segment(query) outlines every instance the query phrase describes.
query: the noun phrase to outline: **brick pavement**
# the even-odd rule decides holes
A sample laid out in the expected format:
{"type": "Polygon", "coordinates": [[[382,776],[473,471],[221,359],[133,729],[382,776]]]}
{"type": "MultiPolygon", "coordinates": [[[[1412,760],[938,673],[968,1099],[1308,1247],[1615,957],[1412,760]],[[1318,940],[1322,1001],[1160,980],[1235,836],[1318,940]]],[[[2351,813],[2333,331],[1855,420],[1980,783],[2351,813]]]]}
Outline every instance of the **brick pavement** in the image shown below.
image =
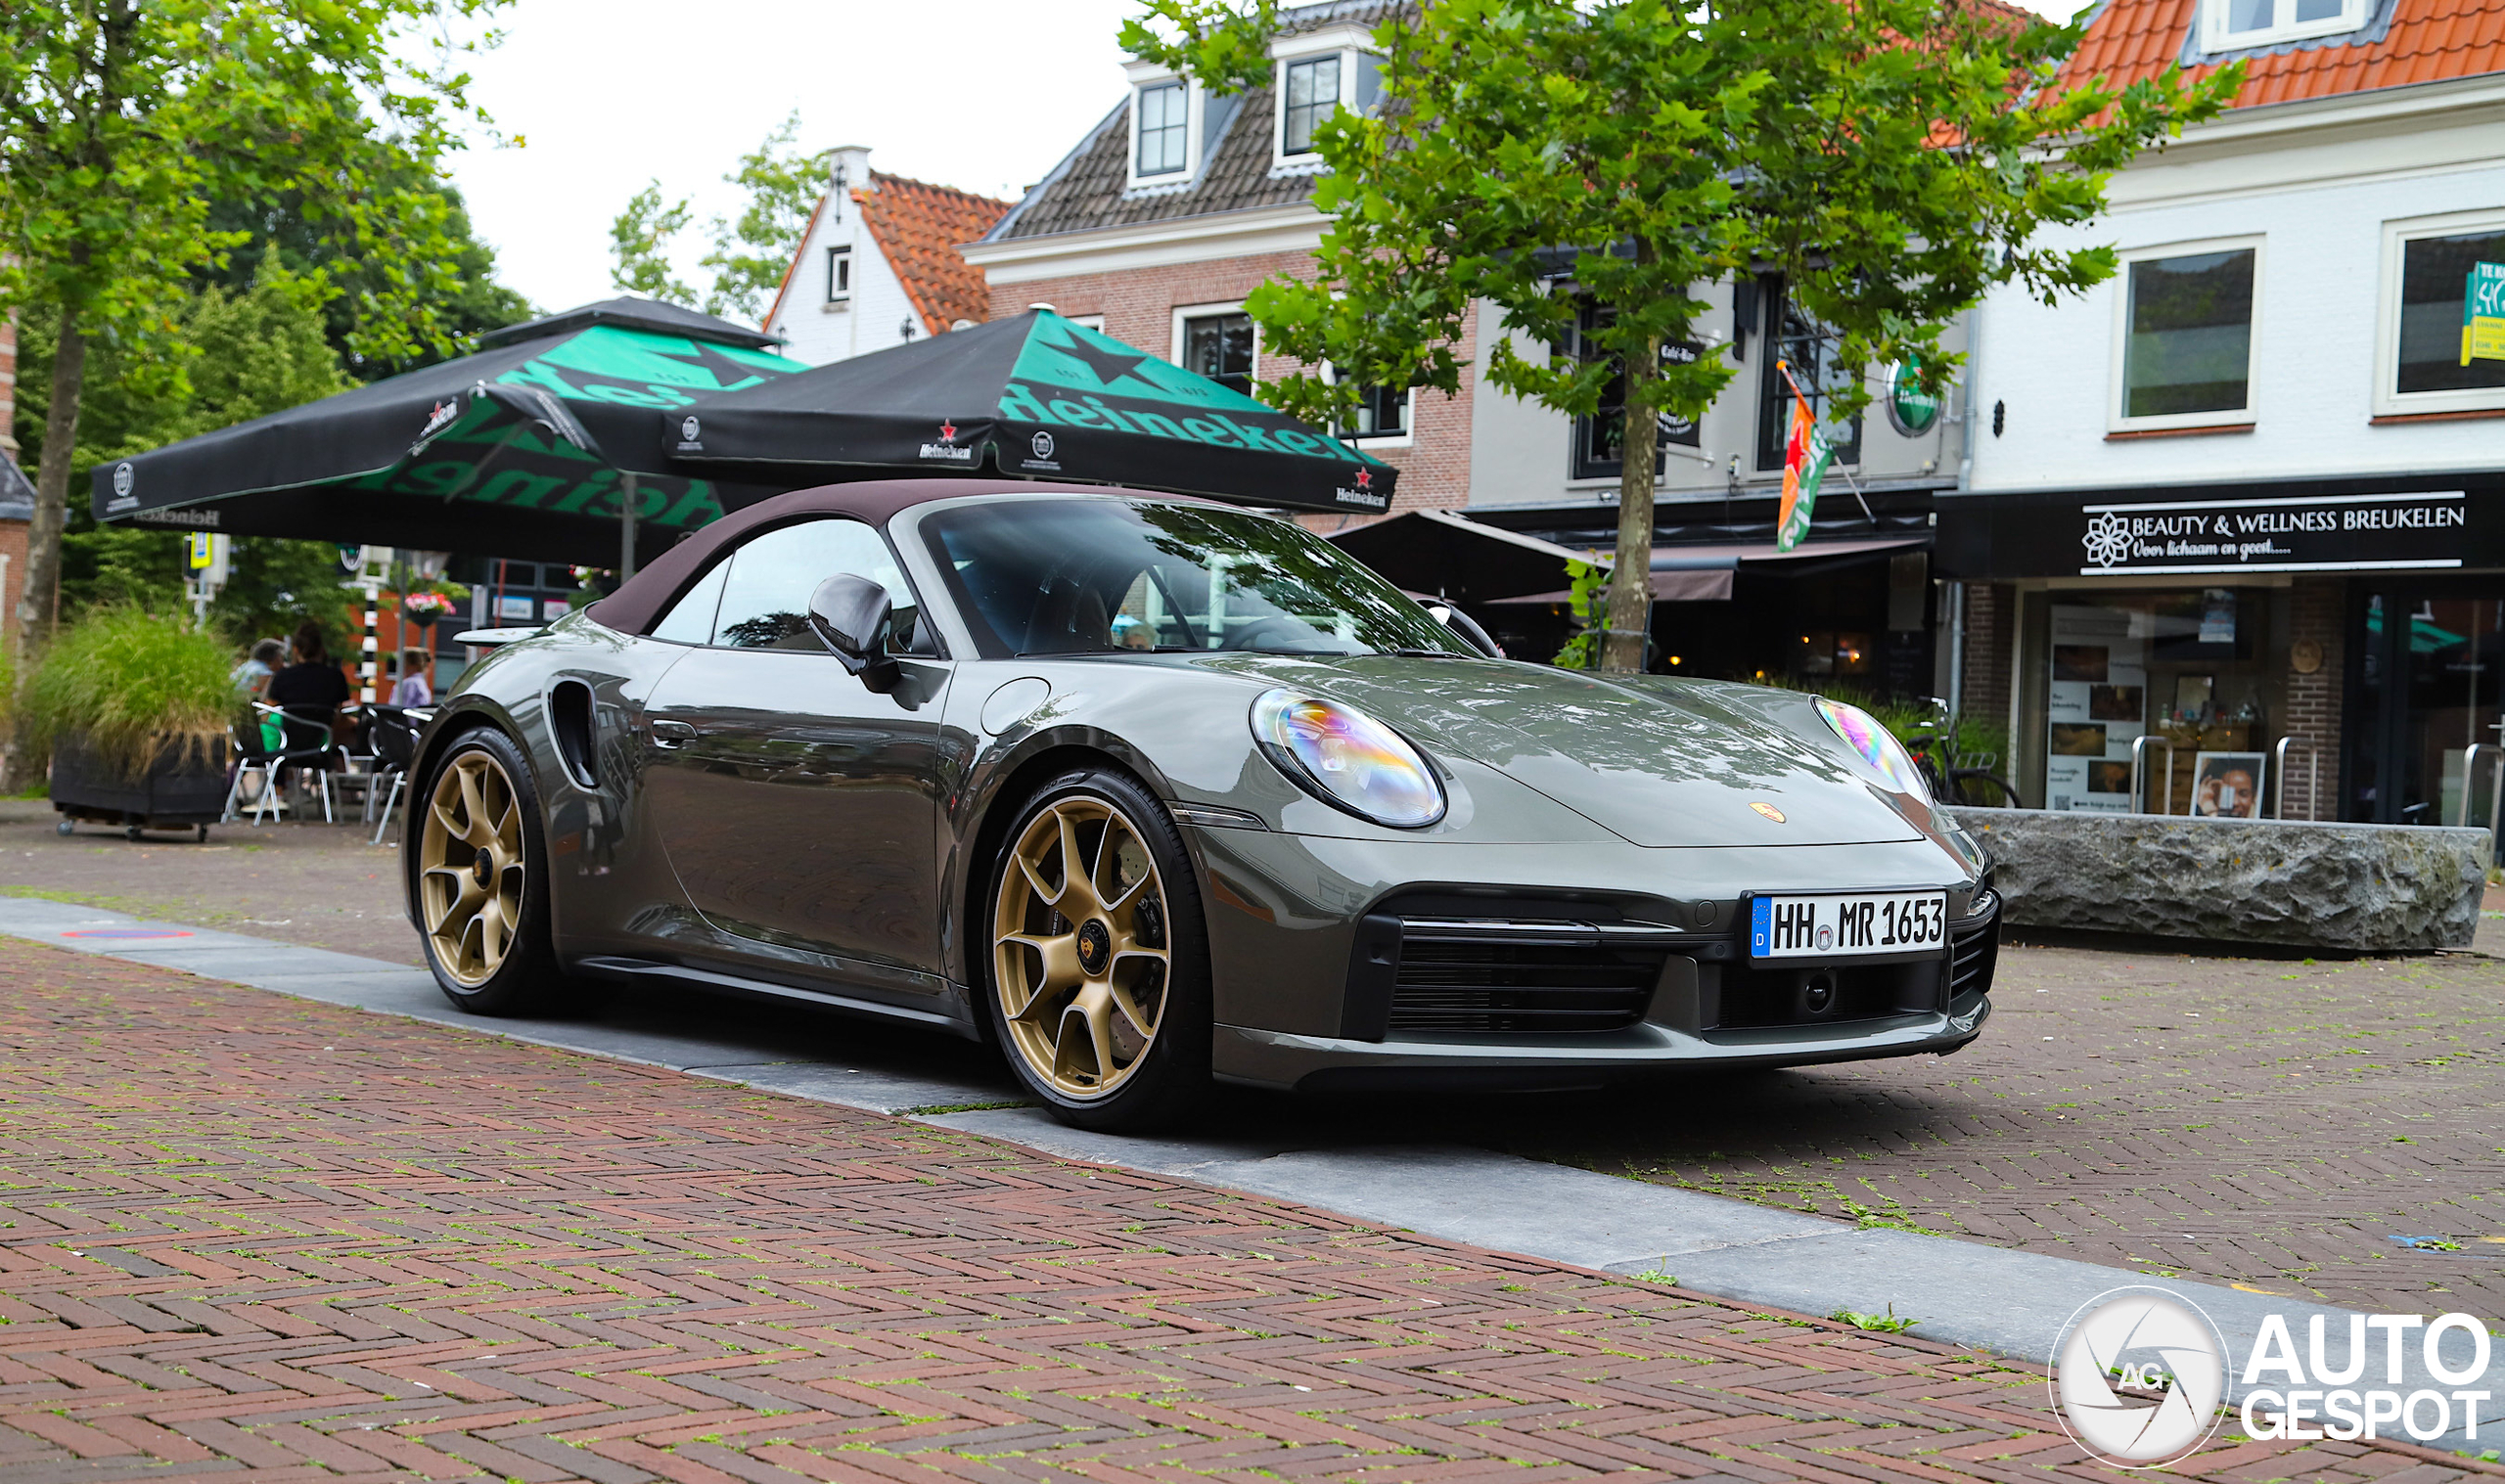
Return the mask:
{"type": "Polygon", "coordinates": [[[2505,961],[2464,955],[2320,964],[2025,946],[2004,951],[1988,1033],[1961,1055],[1790,1071],[1719,1083],[1664,1119],[1655,1104],[1489,1132],[1514,1151],[1849,1219],[1857,1216],[2148,1273],[2250,1287],[2374,1311],[2505,1315],[2505,961]]]}
{"type": "MultiPolygon", "coordinates": [[[[1947,1350],[1394,1234],[1293,1207],[1055,1159],[958,1133],[19,943],[0,943],[0,1474],[13,1484],[209,1476],[744,1481],[1169,1478],[1556,1479],[1629,1468],[1751,1484],[2099,1478],[2047,1424],[2039,1375],[1947,1350]]],[[[2209,1479],[2418,1483],[2505,1473],[2405,1449],[2225,1441],[2179,1471],[2209,1479]]]]}
{"type": "Polygon", "coordinates": [[[98,827],[84,827],[71,837],[57,836],[48,803],[0,799],[0,895],[37,895],[411,965],[422,964],[417,937],[404,917],[397,890],[397,849],[367,845],[372,827],[283,824],[214,827],[208,843],[157,834],[135,843],[98,827]]]}

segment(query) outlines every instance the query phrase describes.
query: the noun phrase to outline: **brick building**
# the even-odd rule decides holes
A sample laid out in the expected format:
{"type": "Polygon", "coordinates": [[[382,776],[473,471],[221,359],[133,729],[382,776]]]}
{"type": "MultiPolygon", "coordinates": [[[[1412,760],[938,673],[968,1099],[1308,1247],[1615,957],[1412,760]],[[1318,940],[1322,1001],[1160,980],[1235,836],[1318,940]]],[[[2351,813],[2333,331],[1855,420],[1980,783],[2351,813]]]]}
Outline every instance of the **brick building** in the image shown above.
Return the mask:
{"type": "MultiPolygon", "coordinates": [[[[1250,387],[1300,368],[1266,349],[1242,304],[1255,286],[1275,277],[1309,277],[1325,219],[1313,206],[1312,125],[1334,108],[1370,108],[1379,92],[1373,30],[1402,0],[1332,0],[1282,10],[1270,85],[1226,99],[1144,62],[1128,63],[1121,101],[964,256],[986,275],[994,316],[1042,302],[1196,372],[1250,387]]],[[[1703,420],[1660,429],[1656,579],[1655,632],[1662,666],[1717,675],[1785,673],[1871,692],[1918,694],[1936,690],[1928,567],[1932,494],[1952,484],[1961,456],[1962,412],[1937,410],[1912,427],[1873,417],[1853,434],[1806,546],[1776,553],[1773,525],[1788,402],[1771,371],[1777,352],[1812,365],[1820,333],[1790,306],[1779,279],[1698,287],[1713,309],[1697,327],[1700,343],[1726,346],[1744,372],[1703,420]]],[[[1349,439],[1401,471],[1392,510],[1467,507],[1472,518],[1578,548],[1611,549],[1616,539],[1620,417],[1568,418],[1479,383],[1476,373],[1505,330],[1483,309],[1461,327],[1465,367],[1458,392],[1373,392],[1349,439]]],[[[1563,607],[1481,609],[1477,615],[1520,653],[1553,653],[1567,623],[1563,607]]],[[[1326,531],[1365,517],[1307,517],[1326,531]]],[[[1534,359],[1550,352],[1518,338],[1516,349],[1534,359]]]]}
{"type": "MultiPolygon", "coordinates": [[[[1337,107],[1372,104],[1376,74],[1369,37],[1392,0],[1338,0],[1287,11],[1274,48],[1275,85],[1221,98],[1146,63],[1131,63],[1124,99],[1061,162],[963,255],[985,274],[995,317],[1048,302],[1064,315],[1239,389],[1285,377],[1300,365],[1266,349],[1242,304],[1252,289],[1275,276],[1309,277],[1325,219],[1309,202],[1319,162],[1312,147],[1312,126],[1337,107]]],[[[1349,440],[1401,471],[1393,509],[1468,505],[1473,382],[1467,376],[1457,396],[1432,392],[1373,394],[1349,440]]]]}
{"type": "Polygon", "coordinates": [[[2126,85],[2181,62],[2200,71],[2242,60],[2249,71],[2234,109],[2113,177],[2105,218],[2048,242],[2117,247],[2121,271],[2085,299],[2047,308],[2014,289],[1989,297],[1976,316],[1970,380],[1980,416],[1966,487],[1937,501],[1941,569],[1966,582],[1964,667],[1971,709],[1999,705],[2011,723],[2013,779],[2029,802],[2081,811],[2230,806],[2223,810],[2411,824],[2487,815],[2491,773],[2477,746],[2505,740],[2505,0],[2113,0],[2096,15],[2065,76],[2126,85]]]}

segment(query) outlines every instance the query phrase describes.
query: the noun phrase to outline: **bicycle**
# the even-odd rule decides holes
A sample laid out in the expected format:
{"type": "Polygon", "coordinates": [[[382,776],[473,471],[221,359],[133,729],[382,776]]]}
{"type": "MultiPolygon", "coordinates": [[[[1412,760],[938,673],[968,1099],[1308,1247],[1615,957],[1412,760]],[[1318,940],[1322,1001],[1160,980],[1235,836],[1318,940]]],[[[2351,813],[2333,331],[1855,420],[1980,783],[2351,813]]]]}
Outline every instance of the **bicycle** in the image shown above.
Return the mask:
{"type": "Polygon", "coordinates": [[[1999,755],[1989,752],[1961,752],[1956,742],[1957,719],[1943,698],[1922,697],[1931,706],[1935,717],[1928,727],[1915,729],[1900,739],[1930,787],[1935,798],[1945,803],[1984,807],[2026,808],[2017,789],[1995,771],[1999,755]]]}

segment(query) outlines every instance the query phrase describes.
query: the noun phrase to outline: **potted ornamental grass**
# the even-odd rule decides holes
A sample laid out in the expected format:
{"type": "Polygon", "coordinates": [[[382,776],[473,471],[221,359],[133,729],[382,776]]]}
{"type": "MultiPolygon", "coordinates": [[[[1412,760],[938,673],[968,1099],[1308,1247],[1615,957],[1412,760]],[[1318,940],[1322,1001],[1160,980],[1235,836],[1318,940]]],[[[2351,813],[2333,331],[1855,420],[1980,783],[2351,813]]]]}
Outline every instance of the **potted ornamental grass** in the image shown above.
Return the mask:
{"type": "Polygon", "coordinates": [[[20,739],[29,752],[50,752],[50,794],[66,833],[75,820],[121,825],[134,840],[144,829],[196,829],[201,838],[223,813],[227,789],[228,737],[243,698],[231,676],[235,660],[226,642],[176,617],[159,616],[126,604],[94,608],[54,638],[25,686],[20,706],[20,739]]]}

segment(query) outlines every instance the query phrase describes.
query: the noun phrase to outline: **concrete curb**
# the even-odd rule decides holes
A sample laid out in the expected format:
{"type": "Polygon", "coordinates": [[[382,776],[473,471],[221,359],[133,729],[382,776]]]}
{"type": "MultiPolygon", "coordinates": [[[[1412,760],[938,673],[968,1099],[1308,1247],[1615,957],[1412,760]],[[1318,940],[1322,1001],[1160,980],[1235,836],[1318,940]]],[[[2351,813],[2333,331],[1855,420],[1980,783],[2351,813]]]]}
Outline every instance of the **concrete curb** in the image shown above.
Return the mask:
{"type": "MultiPolygon", "coordinates": [[[[1857,1228],[1828,1219],[1459,1146],[1299,1147],[1257,1140],[1129,1139],[1070,1128],[1021,1101],[1013,1083],[880,1068],[878,1051],[841,1053],[861,1067],[791,1057],[792,1042],[719,1026],[479,1019],[452,1009],[424,969],[37,899],[0,899],[0,933],[307,998],[926,1122],[1079,1160],[1269,1196],[1455,1242],[1630,1277],[1662,1273],[1696,1293],[1818,1317],[1846,1309],[1919,1316],[1911,1335],[2041,1366],[2067,1319],[2097,1295],[2121,1286],[2163,1287],[2200,1306],[2227,1339],[2231,1359],[2249,1355],[2266,1316],[2282,1315],[2301,1349],[2311,1318],[2326,1319],[2335,1354],[2345,1354],[2347,1310],[1911,1232],[1857,1228]]],[[[2430,1376],[2414,1343],[2407,1347],[2400,1389],[2463,1390],[2430,1376]]],[[[2476,1440],[2456,1429],[2436,1448],[2497,1447],[2505,1422],[2491,1422],[2476,1440]]],[[[2496,1345],[2482,1386],[2505,1399],[2505,1345],[2496,1345]]],[[[2472,1344],[2453,1330],[2445,1364],[2467,1366],[2472,1344]]],[[[2231,1371],[2230,1400],[2246,1390],[2231,1371]]]]}

